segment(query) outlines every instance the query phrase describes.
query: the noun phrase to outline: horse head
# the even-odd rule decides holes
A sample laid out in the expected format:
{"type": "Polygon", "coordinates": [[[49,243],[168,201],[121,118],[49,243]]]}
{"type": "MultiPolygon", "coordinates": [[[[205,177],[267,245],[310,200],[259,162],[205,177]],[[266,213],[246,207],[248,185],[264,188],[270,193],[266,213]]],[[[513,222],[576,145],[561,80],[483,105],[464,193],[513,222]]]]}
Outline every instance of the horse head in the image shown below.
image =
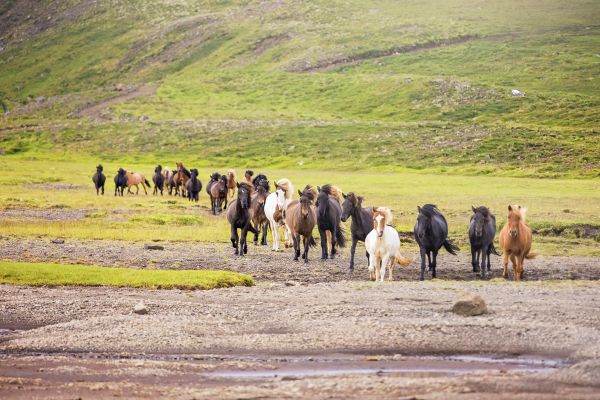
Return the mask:
{"type": "Polygon", "coordinates": [[[509,229],[509,233],[512,238],[517,238],[519,231],[519,226],[521,222],[524,222],[524,216],[526,209],[521,207],[520,205],[509,205],[508,208],[509,213],[508,214],[508,222],[507,222],[509,229]]]}
{"type": "Polygon", "coordinates": [[[316,195],[314,189],[308,184],[303,191],[298,190],[299,196],[300,194],[301,215],[303,219],[307,219],[311,211],[311,208],[316,195]]]}
{"type": "Polygon", "coordinates": [[[250,204],[251,198],[250,199],[251,193],[251,188],[248,184],[244,183],[239,183],[236,185],[238,190],[237,198],[238,202],[240,205],[241,209],[248,209],[250,204]]]}
{"type": "Polygon", "coordinates": [[[417,223],[415,227],[415,234],[418,238],[423,239],[428,231],[431,229],[431,215],[425,211],[425,207],[422,208],[418,205],[418,211],[419,213],[417,219],[417,223]]]}
{"type": "Polygon", "coordinates": [[[360,208],[363,198],[360,196],[356,196],[352,191],[347,194],[342,194],[344,201],[342,205],[342,210],[341,219],[344,223],[354,211],[356,208],[360,208]]]}
{"type": "Polygon", "coordinates": [[[190,170],[191,177],[189,178],[193,180],[197,178],[198,174],[198,170],[194,168],[190,170]]]}
{"type": "Polygon", "coordinates": [[[259,209],[263,209],[268,195],[268,191],[262,186],[258,186],[256,190],[257,195],[256,199],[257,201],[257,205],[259,209]]]}
{"type": "Polygon", "coordinates": [[[156,173],[160,174],[162,171],[162,167],[163,166],[159,165],[155,168],[155,173],[156,173]]]}
{"type": "Polygon", "coordinates": [[[373,207],[373,225],[376,232],[379,238],[382,238],[385,230],[386,225],[392,221],[392,217],[391,212],[389,208],[383,207],[373,207]]]}
{"type": "Polygon", "coordinates": [[[474,232],[475,237],[479,238],[483,236],[484,226],[489,222],[490,216],[489,210],[485,207],[481,206],[476,208],[477,207],[472,206],[472,210],[474,214],[471,218],[471,222],[470,225],[474,232]]]}
{"type": "Polygon", "coordinates": [[[102,173],[103,169],[103,166],[102,165],[98,165],[97,168],[97,173],[102,173]]]}
{"type": "Polygon", "coordinates": [[[324,218],[327,212],[329,205],[329,195],[319,187],[317,187],[318,193],[316,204],[318,211],[319,217],[324,218]]]}

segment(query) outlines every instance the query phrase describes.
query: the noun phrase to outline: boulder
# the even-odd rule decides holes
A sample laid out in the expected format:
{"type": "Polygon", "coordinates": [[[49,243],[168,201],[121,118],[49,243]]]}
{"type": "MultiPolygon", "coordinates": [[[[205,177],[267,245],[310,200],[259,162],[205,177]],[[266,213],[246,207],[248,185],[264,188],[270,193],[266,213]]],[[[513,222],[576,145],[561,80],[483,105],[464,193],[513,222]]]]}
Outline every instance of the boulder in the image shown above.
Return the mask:
{"type": "Polygon", "coordinates": [[[475,316],[484,314],[488,312],[487,307],[483,299],[479,295],[473,294],[465,294],[456,302],[452,308],[452,312],[459,315],[466,316],[475,316]]]}

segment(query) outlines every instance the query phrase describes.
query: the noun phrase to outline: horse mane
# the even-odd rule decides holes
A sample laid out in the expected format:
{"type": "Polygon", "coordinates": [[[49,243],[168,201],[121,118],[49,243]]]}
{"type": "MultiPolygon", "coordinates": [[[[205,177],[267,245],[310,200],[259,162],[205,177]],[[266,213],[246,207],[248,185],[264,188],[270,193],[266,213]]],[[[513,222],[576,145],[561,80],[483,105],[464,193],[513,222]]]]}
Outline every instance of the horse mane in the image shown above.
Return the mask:
{"type": "Polygon", "coordinates": [[[390,209],[386,207],[378,207],[373,210],[384,215],[386,222],[386,224],[391,224],[393,220],[393,215],[390,209]]]}
{"type": "Polygon", "coordinates": [[[316,196],[316,192],[314,188],[310,185],[306,185],[306,186],[302,192],[302,193],[301,197],[305,197],[309,199],[312,203],[314,201],[316,196]]]}
{"type": "Polygon", "coordinates": [[[526,217],[527,209],[526,207],[522,207],[519,205],[512,205],[512,212],[519,213],[523,223],[527,222],[526,221],[526,217]]]}
{"type": "Polygon", "coordinates": [[[237,177],[236,173],[234,169],[229,169],[227,174],[232,176],[234,178],[232,179],[237,179],[237,177]]]}
{"type": "Polygon", "coordinates": [[[211,181],[217,181],[219,180],[221,176],[218,172],[214,172],[211,176],[211,181]]]}
{"type": "Polygon", "coordinates": [[[429,218],[431,218],[436,215],[444,217],[437,207],[437,205],[431,204],[426,204],[420,208],[420,213],[429,218]]]}
{"type": "Polygon", "coordinates": [[[171,171],[170,167],[166,166],[165,166],[163,170],[163,171],[167,172],[171,172],[171,171]]]}
{"type": "MultiPolygon", "coordinates": [[[[245,188],[250,194],[254,191],[254,187],[250,184],[246,182],[242,182],[240,183],[239,184],[239,188],[245,188]]],[[[238,192],[239,194],[239,189],[238,192]]]]}
{"type": "Polygon", "coordinates": [[[245,175],[252,177],[254,174],[255,173],[251,170],[246,170],[245,175]]]}
{"type": "Polygon", "coordinates": [[[258,175],[252,179],[252,184],[256,187],[257,187],[261,180],[267,180],[267,178],[264,174],[260,174],[258,175]]]}
{"type": "Polygon", "coordinates": [[[276,186],[284,191],[286,200],[291,200],[293,196],[294,189],[293,185],[290,180],[286,178],[283,178],[276,182],[276,186]]]}
{"type": "Polygon", "coordinates": [[[487,207],[483,206],[475,207],[473,205],[473,212],[482,214],[484,217],[484,218],[488,219],[492,215],[487,207]]]}
{"type": "Polygon", "coordinates": [[[321,187],[321,191],[325,192],[328,195],[333,197],[339,201],[340,205],[343,203],[343,196],[342,191],[339,187],[329,184],[327,184],[321,187]]]}
{"type": "Polygon", "coordinates": [[[222,182],[227,186],[228,179],[226,175],[221,175],[219,179],[222,182]]]}

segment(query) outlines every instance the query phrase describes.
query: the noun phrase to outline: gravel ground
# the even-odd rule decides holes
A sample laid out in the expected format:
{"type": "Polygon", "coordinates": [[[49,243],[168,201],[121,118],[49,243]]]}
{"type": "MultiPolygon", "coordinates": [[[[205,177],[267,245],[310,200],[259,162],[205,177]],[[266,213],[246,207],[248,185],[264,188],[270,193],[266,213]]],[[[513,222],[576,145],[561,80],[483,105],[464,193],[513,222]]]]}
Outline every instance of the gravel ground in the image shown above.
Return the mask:
{"type": "MultiPolygon", "coordinates": [[[[52,261],[56,262],[144,268],[173,269],[223,269],[250,274],[259,282],[277,282],[296,281],[304,284],[352,280],[365,281],[368,277],[364,247],[358,247],[356,253],[356,269],[354,273],[348,272],[349,248],[342,249],[339,258],[331,260],[320,261],[320,249],[311,249],[309,254],[310,260],[308,266],[301,262],[293,262],[291,249],[275,253],[269,247],[249,245],[248,255],[244,257],[233,256],[233,249],[228,244],[160,243],[151,243],[165,246],[163,250],[146,250],[143,243],[100,240],[93,241],[65,240],[65,244],[52,244],[49,239],[24,239],[5,237],[0,240],[0,259],[27,261],[52,261]]],[[[591,257],[539,257],[533,260],[526,260],[524,280],[589,279],[595,280],[600,278],[600,259],[591,257]]],[[[439,279],[473,280],[479,277],[472,272],[470,254],[462,253],[457,257],[441,252],[438,261],[438,275],[439,279]]],[[[395,267],[395,280],[419,280],[420,258],[405,251],[404,255],[414,259],[408,268],[395,267]]],[[[492,261],[492,277],[502,277],[501,257],[494,257],[492,261]]]]}

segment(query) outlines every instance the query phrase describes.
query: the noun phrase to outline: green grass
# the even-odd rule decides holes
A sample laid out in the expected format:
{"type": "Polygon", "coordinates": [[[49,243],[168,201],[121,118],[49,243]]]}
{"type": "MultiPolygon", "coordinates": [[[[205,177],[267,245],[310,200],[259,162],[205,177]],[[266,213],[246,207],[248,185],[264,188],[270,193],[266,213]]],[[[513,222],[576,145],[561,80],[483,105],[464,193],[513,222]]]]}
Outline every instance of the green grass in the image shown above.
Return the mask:
{"type": "Polygon", "coordinates": [[[141,270],[126,268],[120,268],[42,263],[29,263],[0,261],[0,283],[33,286],[104,286],[155,289],[210,289],[237,286],[250,286],[254,285],[252,278],[247,275],[225,271],[199,270],[141,270]]]}

